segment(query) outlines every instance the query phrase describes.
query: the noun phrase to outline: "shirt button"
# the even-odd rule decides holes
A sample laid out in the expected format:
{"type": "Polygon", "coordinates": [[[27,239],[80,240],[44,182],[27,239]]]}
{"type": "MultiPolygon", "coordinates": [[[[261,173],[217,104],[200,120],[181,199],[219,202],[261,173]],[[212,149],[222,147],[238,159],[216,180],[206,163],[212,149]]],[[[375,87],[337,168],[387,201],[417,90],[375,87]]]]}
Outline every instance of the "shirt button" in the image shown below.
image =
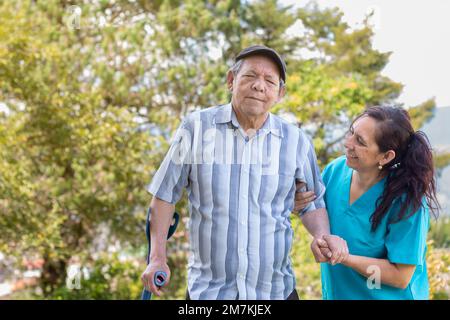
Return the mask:
{"type": "Polygon", "coordinates": [[[243,220],[241,220],[241,225],[245,225],[245,221],[243,220]]]}

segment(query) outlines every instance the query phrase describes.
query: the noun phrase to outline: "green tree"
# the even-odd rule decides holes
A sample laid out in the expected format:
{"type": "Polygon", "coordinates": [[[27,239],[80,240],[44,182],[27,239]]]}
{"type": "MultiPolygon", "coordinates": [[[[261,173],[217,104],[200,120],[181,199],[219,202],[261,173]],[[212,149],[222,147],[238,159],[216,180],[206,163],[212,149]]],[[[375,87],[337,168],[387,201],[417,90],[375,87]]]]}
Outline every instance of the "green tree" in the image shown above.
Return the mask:
{"type": "MultiPolygon", "coordinates": [[[[21,3],[2,2],[0,9],[2,20],[0,28],[1,47],[0,52],[0,100],[8,106],[9,114],[1,120],[0,199],[2,211],[0,243],[0,251],[19,256],[32,253],[44,257],[44,263],[41,284],[44,293],[48,294],[64,282],[68,260],[76,254],[86,259],[95,248],[91,245],[102,229],[108,228],[111,244],[116,240],[135,245],[142,243],[143,206],[147,201],[144,178],[153,170],[157,155],[149,152],[159,139],[140,129],[132,112],[133,97],[126,95],[135,79],[130,75],[137,64],[129,68],[126,62],[118,63],[113,51],[101,56],[100,43],[106,47],[116,45],[115,39],[107,40],[115,32],[104,28],[97,44],[88,36],[66,27],[62,19],[67,12],[57,2],[39,3],[25,1],[21,3]],[[115,73],[115,65],[107,64],[116,61],[122,69],[115,73]]],[[[128,30],[122,30],[117,36],[137,36],[128,30]]]]}

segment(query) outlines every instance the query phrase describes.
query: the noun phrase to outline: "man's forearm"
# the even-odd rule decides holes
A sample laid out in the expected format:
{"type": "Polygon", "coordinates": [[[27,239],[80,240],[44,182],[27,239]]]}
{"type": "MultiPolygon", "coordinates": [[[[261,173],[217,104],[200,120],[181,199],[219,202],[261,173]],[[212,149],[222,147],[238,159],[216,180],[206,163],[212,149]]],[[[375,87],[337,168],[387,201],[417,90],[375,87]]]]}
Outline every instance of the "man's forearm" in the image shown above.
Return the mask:
{"type": "Polygon", "coordinates": [[[302,215],[301,219],[303,224],[308,231],[312,236],[316,238],[320,238],[324,235],[330,235],[330,229],[329,220],[327,212],[325,208],[318,208],[320,209],[313,210],[302,215]]]}
{"type": "Polygon", "coordinates": [[[157,198],[153,197],[150,207],[151,207],[150,225],[151,245],[150,260],[166,260],[166,247],[168,231],[170,227],[173,217],[175,206],[167,202],[157,198]]]}

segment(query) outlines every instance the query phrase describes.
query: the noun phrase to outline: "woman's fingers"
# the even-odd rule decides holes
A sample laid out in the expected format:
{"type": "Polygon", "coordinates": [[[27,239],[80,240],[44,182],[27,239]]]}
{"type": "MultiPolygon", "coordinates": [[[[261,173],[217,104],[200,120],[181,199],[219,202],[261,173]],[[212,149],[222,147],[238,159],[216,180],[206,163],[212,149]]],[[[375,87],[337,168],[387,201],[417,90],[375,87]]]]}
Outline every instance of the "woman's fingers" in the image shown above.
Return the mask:
{"type": "Polygon", "coordinates": [[[339,237],[337,237],[337,240],[339,244],[339,249],[338,249],[334,252],[332,257],[330,260],[330,261],[332,264],[333,265],[342,263],[348,256],[349,255],[349,251],[347,246],[347,242],[343,239],[339,237]]]}
{"type": "Polygon", "coordinates": [[[297,192],[295,195],[295,200],[294,207],[295,211],[298,211],[304,209],[310,203],[315,200],[315,195],[313,191],[310,191],[306,192],[297,192]]]}
{"type": "Polygon", "coordinates": [[[344,255],[344,253],[342,249],[339,252],[339,254],[336,259],[336,262],[334,263],[339,264],[342,262],[344,255]]]}
{"type": "Polygon", "coordinates": [[[311,199],[315,197],[315,195],[313,191],[309,191],[305,192],[297,192],[295,195],[295,200],[298,200],[303,201],[311,199]]]}
{"type": "Polygon", "coordinates": [[[302,182],[298,180],[296,180],[296,188],[297,192],[300,192],[301,189],[305,187],[306,187],[306,183],[304,182],[302,182]]]}
{"type": "Polygon", "coordinates": [[[323,239],[327,244],[329,248],[332,252],[332,256],[329,262],[333,265],[341,263],[348,257],[349,253],[347,242],[342,238],[338,236],[334,235],[326,235],[322,237],[324,238],[323,239]]]}

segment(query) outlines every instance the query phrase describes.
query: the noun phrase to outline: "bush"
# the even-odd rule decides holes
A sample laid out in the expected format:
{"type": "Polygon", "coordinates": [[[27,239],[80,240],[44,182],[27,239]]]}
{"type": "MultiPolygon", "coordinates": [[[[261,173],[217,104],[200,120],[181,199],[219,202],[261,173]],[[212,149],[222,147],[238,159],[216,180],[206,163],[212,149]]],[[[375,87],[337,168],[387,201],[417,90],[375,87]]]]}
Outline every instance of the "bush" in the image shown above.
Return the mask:
{"type": "Polygon", "coordinates": [[[118,254],[107,255],[106,254],[95,260],[87,267],[88,275],[83,273],[81,278],[79,290],[75,288],[71,289],[64,285],[53,292],[49,299],[66,300],[88,300],[92,299],[97,300],[130,299],[139,299],[141,293],[142,287],[140,279],[141,274],[145,265],[144,260],[142,263],[135,260],[119,258],[118,254]]]}
{"type": "Polygon", "coordinates": [[[448,217],[442,217],[436,221],[432,221],[429,234],[429,238],[433,240],[433,243],[436,248],[449,248],[450,246],[450,218],[448,217]]]}
{"type": "Polygon", "coordinates": [[[446,300],[450,299],[450,288],[449,284],[450,276],[450,249],[435,249],[434,246],[433,240],[428,240],[427,264],[430,288],[430,299],[435,300],[446,300]]]}

